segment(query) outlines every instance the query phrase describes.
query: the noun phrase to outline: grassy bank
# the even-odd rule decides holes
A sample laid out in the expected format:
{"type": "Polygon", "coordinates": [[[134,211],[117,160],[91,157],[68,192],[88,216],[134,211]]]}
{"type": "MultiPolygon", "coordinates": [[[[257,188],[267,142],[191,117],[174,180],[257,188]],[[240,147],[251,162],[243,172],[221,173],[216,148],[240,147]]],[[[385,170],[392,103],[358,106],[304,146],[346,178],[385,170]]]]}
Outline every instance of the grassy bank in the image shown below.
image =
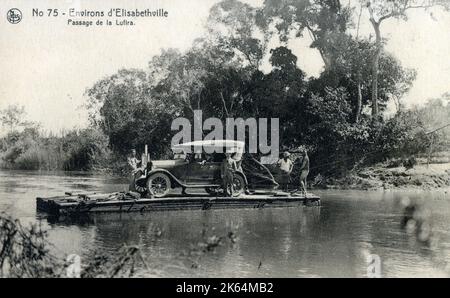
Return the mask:
{"type": "Polygon", "coordinates": [[[325,188],[338,189],[359,189],[363,190],[380,189],[443,189],[450,188],[450,161],[443,161],[427,163],[425,159],[419,159],[418,164],[411,168],[406,167],[402,165],[398,166],[393,166],[389,162],[381,163],[362,169],[350,172],[349,174],[342,178],[326,180],[325,188]]]}
{"type": "Polygon", "coordinates": [[[112,155],[111,151],[108,147],[108,138],[102,133],[95,129],[91,129],[75,130],[64,134],[60,136],[46,135],[36,128],[28,128],[21,131],[17,131],[11,132],[4,137],[0,139],[0,168],[4,169],[27,170],[42,170],[46,171],[63,170],[71,171],[76,170],[94,170],[107,168],[112,159],[112,155]]]}

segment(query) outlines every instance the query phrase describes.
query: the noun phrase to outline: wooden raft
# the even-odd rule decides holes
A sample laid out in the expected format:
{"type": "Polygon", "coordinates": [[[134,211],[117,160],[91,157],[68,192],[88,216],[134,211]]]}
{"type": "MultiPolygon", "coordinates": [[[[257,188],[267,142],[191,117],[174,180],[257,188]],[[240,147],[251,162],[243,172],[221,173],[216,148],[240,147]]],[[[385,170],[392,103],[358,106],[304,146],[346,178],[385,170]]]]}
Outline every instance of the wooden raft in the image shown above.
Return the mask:
{"type": "Polygon", "coordinates": [[[97,194],[93,193],[91,194],[67,194],[63,196],[43,198],[40,197],[36,198],[37,210],[53,215],[79,214],[93,212],[137,212],[156,211],[179,210],[201,210],[216,209],[239,208],[258,208],[281,207],[316,206],[320,206],[320,197],[310,193],[306,198],[302,195],[285,195],[264,194],[242,195],[238,197],[226,197],[202,195],[190,195],[186,196],[174,195],[170,197],[160,198],[139,198],[135,193],[109,193],[97,194]]]}

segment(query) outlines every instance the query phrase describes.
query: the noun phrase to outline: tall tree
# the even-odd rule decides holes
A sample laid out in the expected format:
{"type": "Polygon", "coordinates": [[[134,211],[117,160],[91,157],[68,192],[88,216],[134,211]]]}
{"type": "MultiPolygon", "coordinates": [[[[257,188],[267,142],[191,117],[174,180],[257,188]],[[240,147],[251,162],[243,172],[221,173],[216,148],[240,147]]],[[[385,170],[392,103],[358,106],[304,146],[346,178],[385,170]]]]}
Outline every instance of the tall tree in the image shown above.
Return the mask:
{"type": "Polygon", "coordinates": [[[260,65],[268,40],[264,38],[264,34],[258,24],[260,15],[258,9],[237,0],[223,0],[216,4],[210,9],[209,16],[206,23],[207,34],[206,39],[208,43],[223,50],[233,52],[234,58],[239,60],[246,65],[257,69],[260,65]]]}
{"type": "Polygon", "coordinates": [[[175,117],[176,106],[172,102],[163,100],[151,87],[151,82],[147,73],[141,70],[129,69],[122,69],[112,76],[102,79],[87,91],[92,123],[99,127],[109,138],[111,149],[120,154],[126,154],[130,148],[143,148],[144,144],[148,144],[152,152],[158,153],[163,152],[165,148],[170,142],[168,135],[170,131],[170,119],[175,117]]]}
{"type": "Polygon", "coordinates": [[[383,44],[381,29],[381,25],[385,20],[393,18],[407,20],[407,12],[412,9],[428,9],[437,6],[441,6],[448,9],[450,5],[448,1],[442,0],[388,0],[390,1],[382,0],[361,0],[364,5],[366,6],[369,13],[369,19],[374,31],[376,49],[372,61],[372,92],[371,96],[372,104],[372,116],[375,117],[379,115],[379,100],[378,87],[379,71],[380,57],[382,52],[383,44]]]}
{"type": "Polygon", "coordinates": [[[334,43],[339,41],[345,33],[351,22],[351,7],[342,5],[339,0],[287,0],[283,1],[275,0],[265,0],[262,12],[265,18],[266,22],[261,22],[268,33],[270,33],[270,23],[274,25],[279,34],[281,41],[286,42],[291,32],[294,32],[296,37],[302,37],[306,30],[310,35],[313,41],[311,47],[317,49],[321,56],[325,66],[325,71],[331,70],[334,62],[334,43]]]}
{"type": "Polygon", "coordinates": [[[25,120],[24,119],[26,115],[25,108],[24,106],[13,105],[9,105],[4,109],[0,111],[0,122],[2,126],[8,127],[10,133],[17,129],[21,127],[25,127],[30,125],[31,123],[25,120]]]}
{"type": "MultiPolygon", "coordinates": [[[[326,96],[326,88],[345,88],[349,95],[345,98],[348,100],[353,112],[352,122],[357,123],[360,121],[363,108],[371,105],[372,71],[366,66],[371,64],[375,49],[374,43],[365,39],[355,39],[348,34],[346,38],[342,38],[339,43],[335,43],[335,55],[333,68],[328,71],[322,73],[319,78],[310,80],[310,87],[312,92],[326,96]]],[[[415,78],[415,71],[410,69],[404,68],[395,57],[383,50],[380,56],[379,76],[383,79],[379,82],[378,90],[379,104],[381,110],[385,108],[387,102],[393,99],[401,98],[410,88],[415,78]]]]}

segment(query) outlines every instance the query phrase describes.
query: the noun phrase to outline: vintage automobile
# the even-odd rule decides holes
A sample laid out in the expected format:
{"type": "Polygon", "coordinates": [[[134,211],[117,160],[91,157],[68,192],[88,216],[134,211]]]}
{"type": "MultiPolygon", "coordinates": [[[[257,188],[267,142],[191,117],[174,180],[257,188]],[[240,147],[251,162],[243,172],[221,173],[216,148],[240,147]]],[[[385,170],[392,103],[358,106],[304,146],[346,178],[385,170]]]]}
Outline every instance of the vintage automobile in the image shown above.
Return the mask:
{"type": "MultiPolygon", "coordinates": [[[[222,187],[221,170],[221,164],[225,156],[225,152],[232,153],[234,159],[238,162],[241,160],[244,149],[244,142],[228,140],[211,140],[209,141],[196,141],[177,145],[172,148],[174,155],[174,160],[155,160],[151,161],[144,175],[136,181],[136,190],[142,193],[148,192],[151,196],[158,198],[167,196],[173,189],[180,188],[184,190],[188,188],[203,189],[210,194],[216,194],[220,192],[222,187]],[[197,151],[200,147],[201,152],[197,151]]],[[[233,182],[234,188],[233,196],[238,196],[244,192],[247,186],[247,179],[243,171],[238,169],[234,174],[233,182]]]]}

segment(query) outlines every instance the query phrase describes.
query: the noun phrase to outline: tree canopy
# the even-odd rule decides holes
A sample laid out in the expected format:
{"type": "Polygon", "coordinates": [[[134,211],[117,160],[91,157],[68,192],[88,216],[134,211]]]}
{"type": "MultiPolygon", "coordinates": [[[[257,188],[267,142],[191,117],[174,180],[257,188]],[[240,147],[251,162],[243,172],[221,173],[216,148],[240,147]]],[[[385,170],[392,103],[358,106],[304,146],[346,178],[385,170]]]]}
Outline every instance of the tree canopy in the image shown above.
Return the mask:
{"type": "Polygon", "coordinates": [[[382,118],[374,121],[366,111],[374,107],[373,92],[377,88],[377,106],[382,113],[389,101],[398,100],[411,88],[416,75],[414,70],[404,68],[397,59],[374,41],[350,34],[349,28],[354,28],[355,10],[338,0],[289,0],[283,1],[265,0],[261,7],[254,7],[236,0],[223,0],[212,6],[206,23],[204,36],[194,41],[191,47],[184,52],[173,49],[165,49],[150,60],[145,70],[125,69],[98,82],[87,91],[92,123],[102,129],[109,138],[110,145],[113,150],[122,154],[133,148],[148,144],[155,156],[167,155],[171,137],[170,122],[177,117],[193,118],[195,110],[202,110],[205,117],[216,117],[222,119],[229,117],[280,118],[280,139],[284,147],[291,148],[304,144],[312,150],[312,157],[323,162],[342,159],[345,154],[355,160],[364,153],[379,149],[380,136],[386,123],[382,118]],[[292,38],[300,38],[309,33],[313,40],[310,46],[321,54],[325,67],[317,78],[310,78],[298,66],[298,61],[303,58],[294,54],[287,41],[292,38]],[[264,60],[270,64],[270,71],[263,71],[264,60]],[[374,57],[377,57],[377,71],[373,72],[374,57]],[[275,36],[280,41],[277,45],[269,41],[275,36]]]}

